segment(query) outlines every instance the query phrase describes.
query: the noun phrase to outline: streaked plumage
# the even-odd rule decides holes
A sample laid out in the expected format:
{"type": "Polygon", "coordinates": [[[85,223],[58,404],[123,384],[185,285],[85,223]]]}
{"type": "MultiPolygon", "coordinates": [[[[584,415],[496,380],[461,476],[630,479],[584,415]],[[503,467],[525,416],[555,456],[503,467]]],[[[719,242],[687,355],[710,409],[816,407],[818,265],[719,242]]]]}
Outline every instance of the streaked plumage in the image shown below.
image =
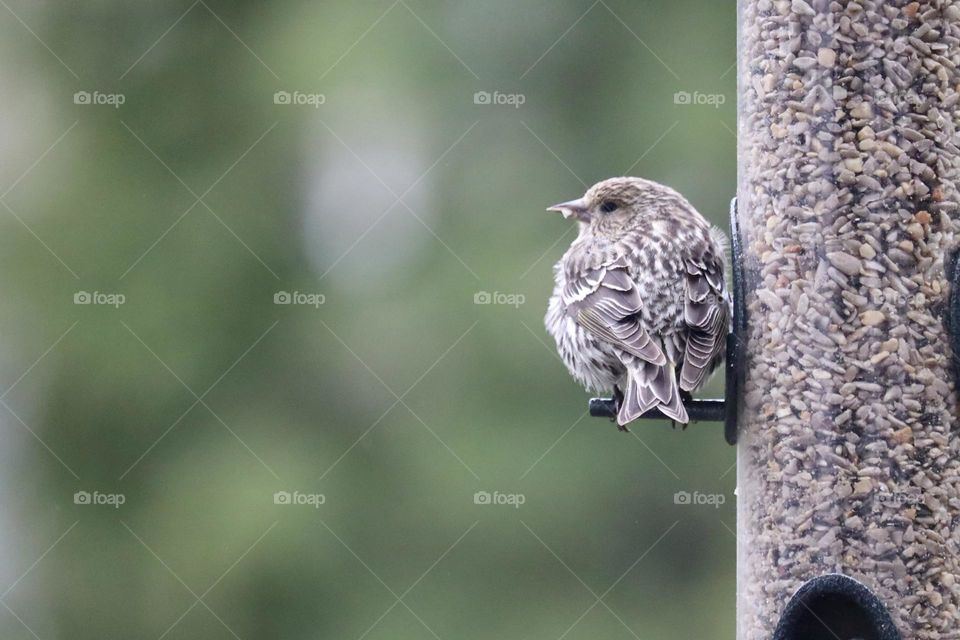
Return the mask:
{"type": "Polygon", "coordinates": [[[577,219],[580,233],[554,269],[555,285],[545,320],[546,328],[556,341],[558,351],[573,377],[587,389],[599,393],[623,394],[616,421],[622,427],[654,407],[679,423],[689,422],[681,397],[700,388],[723,358],[730,313],[725,282],[725,238],[720,230],[710,225],[676,190],[641,178],[614,178],[593,185],[582,198],[550,208],[577,219]]]}

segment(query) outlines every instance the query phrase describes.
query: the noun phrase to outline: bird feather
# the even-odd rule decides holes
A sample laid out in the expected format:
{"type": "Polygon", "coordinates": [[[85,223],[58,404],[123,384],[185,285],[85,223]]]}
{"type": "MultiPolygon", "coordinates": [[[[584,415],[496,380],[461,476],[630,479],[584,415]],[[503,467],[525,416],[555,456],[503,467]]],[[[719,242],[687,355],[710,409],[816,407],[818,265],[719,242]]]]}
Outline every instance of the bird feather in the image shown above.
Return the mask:
{"type": "Polygon", "coordinates": [[[686,296],[684,307],[684,320],[689,328],[683,361],[680,373],[680,388],[689,391],[697,389],[703,382],[724,343],[728,325],[728,306],[723,288],[723,264],[718,257],[712,256],[714,264],[708,264],[708,260],[687,261],[686,296]]]}

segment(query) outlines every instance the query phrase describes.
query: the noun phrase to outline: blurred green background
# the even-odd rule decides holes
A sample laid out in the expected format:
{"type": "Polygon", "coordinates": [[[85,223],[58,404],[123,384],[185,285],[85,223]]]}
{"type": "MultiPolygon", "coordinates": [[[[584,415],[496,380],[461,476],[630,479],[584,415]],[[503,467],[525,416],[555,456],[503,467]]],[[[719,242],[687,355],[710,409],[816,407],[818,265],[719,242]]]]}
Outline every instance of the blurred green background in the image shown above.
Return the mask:
{"type": "Polygon", "coordinates": [[[723,228],[735,183],[735,11],[733,2],[588,0],[334,2],[213,0],[161,2],[3,0],[0,4],[2,147],[0,154],[0,427],[0,636],[6,639],[201,638],[441,638],[731,638],[735,615],[734,453],[713,423],[673,432],[667,424],[639,423],[629,435],[585,414],[587,395],[567,376],[541,323],[556,261],[574,236],[569,223],[543,210],[603,178],[630,173],[668,183],[723,228]],[[676,492],[714,496],[723,505],[676,504],[676,492]]]}

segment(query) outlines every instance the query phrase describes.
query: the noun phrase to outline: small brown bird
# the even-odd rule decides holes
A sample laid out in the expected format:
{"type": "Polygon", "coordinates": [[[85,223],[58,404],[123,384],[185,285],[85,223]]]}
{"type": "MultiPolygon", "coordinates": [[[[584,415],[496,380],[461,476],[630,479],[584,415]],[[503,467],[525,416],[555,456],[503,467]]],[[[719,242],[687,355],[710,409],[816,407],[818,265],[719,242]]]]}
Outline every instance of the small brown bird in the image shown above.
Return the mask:
{"type": "Polygon", "coordinates": [[[722,362],[730,312],[725,283],[726,238],[720,230],[712,226],[677,192],[656,182],[633,177],[607,179],[591,187],[582,198],[548,208],[578,222],[579,234],[554,269],[555,285],[544,322],[572,376],[590,391],[613,394],[618,404],[617,422],[620,428],[655,407],[674,421],[685,424],[690,421],[683,401],[703,385],[710,373],[722,362]]]}

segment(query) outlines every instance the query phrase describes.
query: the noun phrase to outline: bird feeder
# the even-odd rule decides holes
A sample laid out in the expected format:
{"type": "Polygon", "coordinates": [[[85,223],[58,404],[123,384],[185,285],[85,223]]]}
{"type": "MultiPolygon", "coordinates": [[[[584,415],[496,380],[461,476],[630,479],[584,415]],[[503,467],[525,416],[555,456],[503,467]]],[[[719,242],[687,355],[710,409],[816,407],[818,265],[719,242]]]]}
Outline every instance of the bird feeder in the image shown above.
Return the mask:
{"type": "Polygon", "coordinates": [[[744,255],[746,321],[745,364],[738,429],[738,637],[742,640],[960,638],[960,441],[955,431],[957,410],[950,333],[950,256],[955,244],[960,149],[956,131],[960,56],[960,8],[947,1],[739,0],[739,226],[744,255]]]}
{"type": "Polygon", "coordinates": [[[949,0],[739,0],[738,204],[733,215],[734,327],[728,350],[727,399],[716,412],[728,418],[727,437],[738,446],[738,559],[737,636],[739,640],[936,640],[960,638],[960,443],[955,386],[960,352],[960,266],[956,259],[960,141],[957,134],[960,79],[960,7],[949,0]]]}

